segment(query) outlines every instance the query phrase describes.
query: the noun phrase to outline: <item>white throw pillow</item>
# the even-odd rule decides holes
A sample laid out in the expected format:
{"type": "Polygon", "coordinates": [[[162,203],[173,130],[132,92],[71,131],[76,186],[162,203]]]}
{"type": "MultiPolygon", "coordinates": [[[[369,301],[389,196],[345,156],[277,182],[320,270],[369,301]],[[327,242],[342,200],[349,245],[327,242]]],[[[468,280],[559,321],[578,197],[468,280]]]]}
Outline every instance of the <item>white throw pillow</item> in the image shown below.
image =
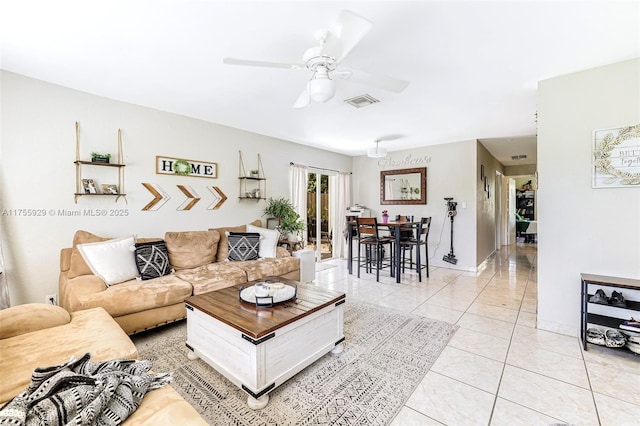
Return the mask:
{"type": "Polygon", "coordinates": [[[101,242],[80,244],[76,247],[93,273],[104,281],[107,286],[116,284],[136,278],[139,274],[136,265],[134,252],[135,246],[135,240],[133,236],[130,236],[101,242]]]}
{"type": "Polygon", "coordinates": [[[248,224],[246,227],[246,232],[255,233],[260,233],[259,258],[275,258],[277,251],[276,249],[280,234],[277,230],[273,230],[265,228],[258,227],[248,224]]]}

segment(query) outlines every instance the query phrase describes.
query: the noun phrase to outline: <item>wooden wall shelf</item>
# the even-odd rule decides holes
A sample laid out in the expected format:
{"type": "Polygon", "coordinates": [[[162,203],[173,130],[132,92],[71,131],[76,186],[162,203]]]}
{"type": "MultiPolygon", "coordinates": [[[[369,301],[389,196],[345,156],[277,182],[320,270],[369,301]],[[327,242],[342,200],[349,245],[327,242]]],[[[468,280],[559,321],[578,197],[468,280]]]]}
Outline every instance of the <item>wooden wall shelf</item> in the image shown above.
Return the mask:
{"type": "Polygon", "coordinates": [[[245,167],[241,150],[239,152],[239,200],[253,200],[258,201],[267,199],[266,194],[266,185],[267,177],[266,179],[261,159],[260,154],[257,154],[257,169],[252,170],[258,170],[258,175],[251,175],[247,172],[253,169],[247,170],[245,167]]]}
{"type": "Polygon", "coordinates": [[[74,162],[76,169],[76,190],[74,194],[74,202],[77,204],[79,198],[83,196],[104,196],[115,197],[115,203],[121,198],[123,198],[127,204],[126,194],[124,191],[124,170],[122,146],[121,130],[118,128],[118,137],[117,148],[118,152],[117,157],[117,163],[108,163],[89,161],[80,159],[79,122],[75,122],[76,132],[76,159],[74,162]],[[104,193],[88,193],[83,191],[83,178],[82,176],[83,168],[88,166],[89,167],[103,167],[116,168],[118,172],[118,194],[104,193]]]}

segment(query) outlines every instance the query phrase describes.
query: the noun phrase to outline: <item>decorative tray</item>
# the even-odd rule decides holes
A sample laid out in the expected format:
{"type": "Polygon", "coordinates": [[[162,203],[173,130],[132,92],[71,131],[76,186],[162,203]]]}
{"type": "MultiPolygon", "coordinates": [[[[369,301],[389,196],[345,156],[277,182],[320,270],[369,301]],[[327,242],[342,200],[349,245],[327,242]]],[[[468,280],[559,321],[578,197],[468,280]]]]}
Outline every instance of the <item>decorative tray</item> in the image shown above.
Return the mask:
{"type": "Polygon", "coordinates": [[[240,288],[239,296],[242,301],[253,304],[258,307],[270,307],[276,304],[287,302],[293,300],[297,297],[297,287],[278,282],[258,282],[251,286],[240,288]]]}

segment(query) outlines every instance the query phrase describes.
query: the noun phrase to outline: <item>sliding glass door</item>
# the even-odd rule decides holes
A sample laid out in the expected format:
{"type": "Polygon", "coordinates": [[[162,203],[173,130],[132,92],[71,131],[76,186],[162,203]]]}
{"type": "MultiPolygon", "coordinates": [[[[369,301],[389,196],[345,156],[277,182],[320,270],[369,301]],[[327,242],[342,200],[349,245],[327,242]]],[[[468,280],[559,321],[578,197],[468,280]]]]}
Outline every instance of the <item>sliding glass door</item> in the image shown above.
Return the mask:
{"type": "Polygon", "coordinates": [[[308,247],[314,250],[316,254],[316,261],[321,261],[333,257],[333,238],[332,213],[333,196],[330,183],[330,175],[310,172],[307,196],[307,235],[308,247]]]}

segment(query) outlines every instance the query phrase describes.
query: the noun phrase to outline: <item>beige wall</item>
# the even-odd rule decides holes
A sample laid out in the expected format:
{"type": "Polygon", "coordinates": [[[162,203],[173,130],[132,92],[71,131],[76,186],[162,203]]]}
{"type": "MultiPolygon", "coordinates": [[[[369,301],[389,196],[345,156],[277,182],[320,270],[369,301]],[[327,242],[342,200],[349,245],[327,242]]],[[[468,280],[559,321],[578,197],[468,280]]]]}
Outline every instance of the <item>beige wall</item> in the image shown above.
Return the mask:
{"type": "Polygon", "coordinates": [[[640,187],[597,189],[592,188],[592,151],[594,130],[640,124],[640,59],[636,59],[539,82],[538,97],[539,118],[538,127],[538,189],[537,194],[539,221],[538,293],[539,301],[538,328],[577,335],[580,321],[580,272],[640,279],[640,187]]]}
{"type": "Polygon", "coordinates": [[[374,159],[363,156],[354,158],[354,191],[353,202],[365,205],[371,209],[371,214],[380,218],[382,209],[387,209],[392,217],[398,213],[420,217],[432,216],[432,222],[429,240],[430,265],[465,270],[476,271],[476,148],[477,142],[473,140],[393,152],[385,159],[374,159]],[[391,170],[415,167],[427,167],[427,205],[380,205],[380,171],[391,170]],[[455,265],[442,261],[442,257],[450,251],[450,223],[446,215],[447,208],[443,197],[453,197],[458,203],[454,226],[454,253],[459,262],[455,265]],[[466,202],[466,208],[461,205],[466,202]]]}
{"type": "Polygon", "coordinates": [[[504,169],[502,165],[481,143],[477,142],[477,163],[476,168],[478,172],[474,180],[476,189],[477,209],[476,213],[477,227],[476,254],[476,266],[482,262],[496,250],[496,207],[498,194],[496,194],[496,171],[503,173],[504,169]],[[484,183],[480,178],[480,174],[481,166],[484,166],[484,172],[487,178],[487,184],[489,187],[489,194],[484,189],[484,183]]]}
{"type": "MultiPolygon", "coordinates": [[[[240,224],[262,217],[263,202],[238,200],[238,150],[242,150],[247,168],[256,168],[256,154],[260,152],[267,179],[267,197],[289,196],[289,161],[350,172],[353,160],[349,157],[203,121],[99,97],[3,71],[1,78],[0,210],[38,209],[47,213],[45,217],[2,215],[0,232],[13,304],[44,301],[45,294],[57,293],[59,250],[70,245],[75,231],[80,228],[105,236],[163,236],[166,231],[206,229],[210,227],[240,224]],[[122,129],[126,187],[128,205],[122,199],[117,203],[110,197],[83,197],[75,204],[73,198],[75,187],[75,124],[77,120],[81,125],[81,158],[88,159],[91,150],[116,153],[118,128],[122,129]],[[218,179],[156,175],[154,162],[156,154],[219,163],[218,179]],[[153,199],[141,182],[157,183],[172,197],[160,210],[153,212],[140,210],[153,199]],[[190,212],[175,210],[185,199],[176,184],[189,185],[203,198],[190,212]],[[206,210],[214,200],[206,186],[218,186],[229,198],[219,210],[206,210]],[[86,216],[84,212],[105,209],[108,216],[86,216]],[[84,215],[78,217],[61,216],[62,210],[79,211],[84,215]],[[127,216],[111,216],[113,211],[127,216]]],[[[117,183],[115,172],[85,169],[83,175],[94,177],[101,183],[117,183]]]]}
{"type": "Polygon", "coordinates": [[[532,175],[534,175],[536,171],[536,167],[535,163],[530,165],[508,166],[504,166],[504,174],[507,176],[532,175]]]}

